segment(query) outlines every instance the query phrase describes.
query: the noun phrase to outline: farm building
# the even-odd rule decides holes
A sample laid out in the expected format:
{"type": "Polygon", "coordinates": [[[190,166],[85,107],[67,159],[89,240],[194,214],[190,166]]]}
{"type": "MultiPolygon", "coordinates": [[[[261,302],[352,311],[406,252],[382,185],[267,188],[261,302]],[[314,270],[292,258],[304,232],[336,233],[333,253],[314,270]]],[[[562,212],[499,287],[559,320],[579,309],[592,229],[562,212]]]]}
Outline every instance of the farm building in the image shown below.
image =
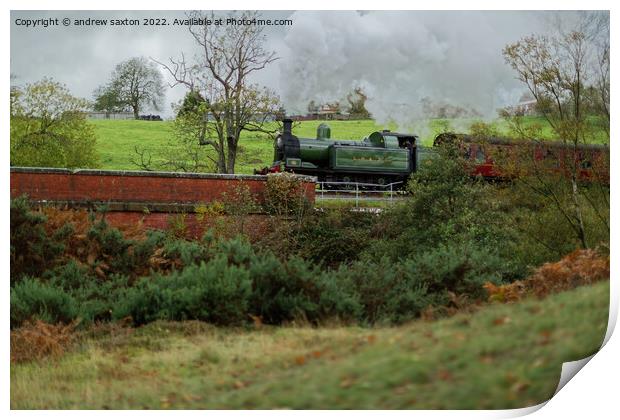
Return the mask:
{"type": "Polygon", "coordinates": [[[521,97],[518,103],[515,107],[516,111],[521,115],[536,115],[536,106],[537,102],[535,98],[530,94],[525,94],[521,96],[521,97]]]}

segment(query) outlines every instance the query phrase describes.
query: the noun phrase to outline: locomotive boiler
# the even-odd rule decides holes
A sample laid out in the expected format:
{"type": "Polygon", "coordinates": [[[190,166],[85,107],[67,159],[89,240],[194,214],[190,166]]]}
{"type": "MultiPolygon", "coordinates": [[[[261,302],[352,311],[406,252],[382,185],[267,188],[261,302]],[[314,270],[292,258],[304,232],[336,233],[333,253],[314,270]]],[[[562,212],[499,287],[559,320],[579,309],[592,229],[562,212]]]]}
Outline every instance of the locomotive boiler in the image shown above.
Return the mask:
{"type": "Polygon", "coordinates": [[[283,119],[283,132],[276,138],[274,149],[274,164],[269,168],[262,169],[261,173],[288,171],[317,177],[318,182],[387,184],[406,181],[410,174],[416,170],[417,162],[417,151],[419,139],[416,135],[396,133],[388,130],[377,131],[360,141],[331,139],[331,131],[325,123],[318,126],[316,138],[299,138],[292,133],[292,119],[283,119]]]}

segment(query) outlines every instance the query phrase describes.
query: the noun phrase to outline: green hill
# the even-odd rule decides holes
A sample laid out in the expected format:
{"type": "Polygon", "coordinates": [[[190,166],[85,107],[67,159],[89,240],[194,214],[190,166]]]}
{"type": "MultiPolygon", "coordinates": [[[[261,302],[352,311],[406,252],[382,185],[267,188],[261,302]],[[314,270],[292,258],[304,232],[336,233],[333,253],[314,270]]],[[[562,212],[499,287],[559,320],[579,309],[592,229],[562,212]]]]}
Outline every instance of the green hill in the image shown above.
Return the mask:
{"type": "MultiPolygon", "coordinates": [[[[139,168],[132,163],[132,158],[138,158],[134,148],[147,149],[151,154],[153,164],[161,163],[167,156],[175,156],[177,153],[169,140],[173,137],[172,122],[168,121],[104,120],[92,120],[97,136],[97,148],[103,169],[118,169],[135,170],[139,168]]],[[[351,121],[327,121],[331,128],[332,137],[342,139],[361,139],[374,131],[385,129],[409,131],[420,135],[423,145],[431,145],[435,134],[444,131],[446,120],[427,120],[408,128],[380,125],[371,120],[353,120],[351,121]]],[[[236,168],[236,172],[250,174],[255,170],[269,165],[273,162],[273,141],[266,135],[259,133],[243,132],[240,142],[240,149],[236,168]]],[[[295,126],[294,133],[301,137],[315,137],[317,127],[322,121],[304,121],[295,126]]],[[[470,125],[476,120],[468,119],[449,120],[450,129],[461,132],[467,132],[470,125]]],[[[500,132],[507,134],[506,124],[499,119],[494,124],[500,132]]],[[[532,117],[527,120],[527,124],[544,123],[541,119],[532,117]]],[[[551,131],[548,126],[544,131],[545,136],[552,137],[551,131]]]]}
{"type": "Polygon", "coordinates": [[[346,327],[257,327],[253,329],[221,329],[198,323],[155,323],[134,331],[118,329],[81,342],[77,349],[57,361],[11,365],[11,409],[63,408],[287,408],[324,409],[347,408],[494,409],[532,406],[550,398],[557,386],[563,362],[583,358],[598,350],[606,330],[609,299],[609,282],[602,282],[538,300],[531,299],[520,303],[489,305],[472,314],[464,313],[440,321],[419,321],[399,327],[370,329],[346,327]]]}
{"type": "MultiPolygon", "coordinates": [[[[97,137],[97,147],[100,157],[102,169],[139,169],[130,161],[138,156],[135,151],[135,147],[149,150],[153,158],[152,163],[160,163],[168,156],[175,154],[175,149],[170,141],[173,136],[172,121],[144,121],[128,120],[124,121],[112,120],[93,120],[97,137]]],[[[273,141],[265,134],[244,132],[240,142],[240,148],[237,165],[237,173],[253,173],[253,169],[259,169],[273,163],[273,141]]],[[[374,131],[385,128],[369,120],[362,121],[337,121],[329,122],[334,137],[360,139],[374,131]]],[[[295,133],[300,136],[316,137],[316,128],[320,122],[310,120],[295,127],[295,133]]]]}

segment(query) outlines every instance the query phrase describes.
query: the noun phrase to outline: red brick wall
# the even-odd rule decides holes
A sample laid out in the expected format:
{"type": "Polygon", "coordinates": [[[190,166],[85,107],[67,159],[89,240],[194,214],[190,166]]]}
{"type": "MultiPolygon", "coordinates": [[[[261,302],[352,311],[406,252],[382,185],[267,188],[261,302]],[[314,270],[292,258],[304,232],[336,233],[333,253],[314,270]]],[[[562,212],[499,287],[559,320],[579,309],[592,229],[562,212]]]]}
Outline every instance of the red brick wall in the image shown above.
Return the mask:
{"type": "MultiPolygon", "coordinates": [[[[60,169],[26,168],[11,168],[11,175],[10,179],[11,197],[16,197],[26,193],[32,200],[107,202],[182,203],[207,203],[222,199],[222,192],[231,191],[242,182],[247,185],[252,193],[261,201],[267,176],[254,175],[181,174],[156,172],[79,170],[75,171],[60,169]]],[[[307,198],[314,203],[314,182],[304,182],[307,198]]]]}
{"type": "MultiPolygon", "coordinates": [[[[109,210],[105,217],[109,224],[116,227],[139,226],[146,228],[167,229],[181,217],[188,237],[199,238],[210,225],[209,220],[200,220],[194,212],[194,205],[207,203],[222,199],[222,192],[232,192],[242,182],[247,185],[258,201],[262,201],[267,176],[200,174],[183,174],[155,172],[78,170],[36,168],[11,168],[10,181],[10,193],[12,198],[27,194],[30,199],[39,203],[66,204],[70,207],[91,207],[95,204],[106,203],[109,210]]],[[[250,215],[246,221],[246,229],[259,236],[267,221],[266,217],[261,215],[250,215]]],[[[307,198],[313,203],[315,198],[315,184],[307,177],[303,183],[307,198]]],[[[234,220],[224,220],[225,224],[237,222],[234,220]]]]}

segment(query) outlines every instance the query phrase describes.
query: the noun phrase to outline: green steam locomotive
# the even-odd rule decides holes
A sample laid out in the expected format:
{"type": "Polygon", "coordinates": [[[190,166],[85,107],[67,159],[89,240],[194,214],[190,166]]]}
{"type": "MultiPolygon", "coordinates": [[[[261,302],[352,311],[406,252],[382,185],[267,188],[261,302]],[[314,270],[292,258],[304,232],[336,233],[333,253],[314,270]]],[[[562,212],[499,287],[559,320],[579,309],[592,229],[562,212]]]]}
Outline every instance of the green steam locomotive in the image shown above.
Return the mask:
{"type": "Polygon", "coordinates": [[[292,119],[283,119],[283,132],[276,138],[274,149],[274,164],[255,173],[263,174],[287,171],[317,177],[318,182],[333,183],[363,183],[384,185],[406,181],[410,174],[416,170],[419,138],[415,135],[395,133],[387,130],[374,132],[360,141],[331,139],[331,130],[325,123],[318,126],[316,139],[300,138],[292,134],[292,119]]]}

